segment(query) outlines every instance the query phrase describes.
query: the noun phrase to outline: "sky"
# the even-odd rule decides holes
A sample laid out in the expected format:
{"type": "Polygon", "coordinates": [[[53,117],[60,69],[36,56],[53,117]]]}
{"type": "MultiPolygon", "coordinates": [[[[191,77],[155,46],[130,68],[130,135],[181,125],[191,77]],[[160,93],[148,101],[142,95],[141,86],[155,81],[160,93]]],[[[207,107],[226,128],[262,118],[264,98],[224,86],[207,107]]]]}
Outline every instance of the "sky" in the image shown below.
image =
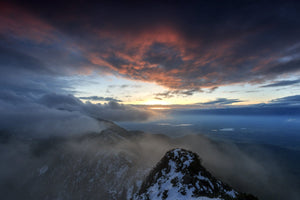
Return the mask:
{"type": "Polygon", "coordinates": [[[3,108],[36,104],[43,105],[41,99],[52,96],[59,97],[61,101],[71,98],[81,105],[96,105],[107,108],[117,107],[136,111],[141,108],[167,109],[178,108],[198,109],[209,108],[221,108],[233,106],[257,106],[265,105],[278,107],[284,105],[291,105],[299,107],[300,79],[300,3],[296,1],[145,1],[111,1],[98,2],[76,1],[71,2],[65,1],[0,1],[0,104],[3,108]]]}

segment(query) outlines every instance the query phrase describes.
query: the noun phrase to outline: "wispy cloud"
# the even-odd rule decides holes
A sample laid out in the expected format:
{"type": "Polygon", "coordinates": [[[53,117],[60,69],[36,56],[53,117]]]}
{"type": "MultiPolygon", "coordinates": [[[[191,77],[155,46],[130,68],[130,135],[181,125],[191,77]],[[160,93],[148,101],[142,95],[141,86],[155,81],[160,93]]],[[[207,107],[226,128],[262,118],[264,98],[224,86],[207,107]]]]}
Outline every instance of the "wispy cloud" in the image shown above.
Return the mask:
{"type": "Polygon", "coordinates": [[[274,83],[261,86],[262,87],[278,87],[287,86],[294,85],[300,83],[300,79],[296,79],[298,80],[288,80],[278,81],[274,83]]]}
{"type": "Polygon", "coordinates": [[[165,92],[157,93],[155,94],[155,98],[159,100],[167,98],[171,98],[177,96],[184,96],[184,97],[188,96],[192,96],[194,93],[199,92],[204,92],[200,89],[191,89],[187,90],[170,90],[165,92]]]}
{"type": "Polygon", "coordinates": [[[234,105],[234,103],[243,102],[238,99],[232,99],[220,98],[212,101],[190,105],[177,106],[173,106],[173,113],[174,112],[196,114],[204,114],[227,115],[275,115],[300,115],[300,95],[295,95],[291,96],[288,96],[280,98],[274,99],[266,103],[255,104],[247,105],[234,105]],[[201,106],[201,108],[198,107],[201,106]]]}
{"type": "Polygon", "coordinates": [[[277,106],[279,104],[286,106],[300,106],[300,95],[295,95],[293,96],[289,96],[276,99],[270,101],[269,105],[273,105],[277,106]]]}
{"type": "Polygon", "coordinates": [[[108,85],[108,88],[122,88],[120,89],[129,88],[139,88],[142,86],[138,85],[133,85],[124,84],[120,85],[108,85]]]}
{"type": "Polygon", "coordinates": [[[112,97],[108,97],[94,96],[89,96],[87,97],[79,97],[79,99],[87,100],[98,101],[112,101],[117,102],[121,102],[123,101],[112,97]]]}
{"type": "Polygon", "coordinates": [[[202,103],[197,103],[197,105],[230,105],[234,103],[243,102],[242,100],[236,99],[235,99],[219,98],[215,100],[202,103]]]}

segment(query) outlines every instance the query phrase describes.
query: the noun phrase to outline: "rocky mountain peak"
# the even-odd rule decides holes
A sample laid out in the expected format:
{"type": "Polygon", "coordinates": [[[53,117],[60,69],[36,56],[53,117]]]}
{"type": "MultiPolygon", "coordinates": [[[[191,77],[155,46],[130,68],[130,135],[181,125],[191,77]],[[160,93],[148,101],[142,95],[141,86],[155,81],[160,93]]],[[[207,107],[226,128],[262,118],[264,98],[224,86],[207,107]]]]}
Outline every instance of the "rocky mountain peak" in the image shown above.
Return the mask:
{"type": "Polygon", "coordinates": [[[174,149],[167,152],[157,165],[152,170],[143,183],[138,193],[134,196],[133,200],[161,200],[201,200],[207,199],[222,200],[233,200],[237,199],[242,200],[251,200],[256,198],[250,195],[238,192],[230,187],[230,186],[218,180],[214,177],[201,165],[201,161],[197,154],[187,150],[181,149],[174,149]]]}

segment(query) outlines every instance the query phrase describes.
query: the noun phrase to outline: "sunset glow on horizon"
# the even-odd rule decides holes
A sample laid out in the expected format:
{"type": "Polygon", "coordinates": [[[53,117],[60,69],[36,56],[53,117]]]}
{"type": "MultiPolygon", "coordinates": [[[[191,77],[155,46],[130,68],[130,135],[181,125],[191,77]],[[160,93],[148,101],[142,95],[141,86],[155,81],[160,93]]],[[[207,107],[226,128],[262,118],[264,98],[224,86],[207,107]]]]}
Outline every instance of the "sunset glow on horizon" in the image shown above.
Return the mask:
{"type": "MultiPolygon", "coordinates": [[[[138,19],[139,13],[135,12],[129,4],[123,6],[132,12],[114,10],[113,4],[105,3],[96,10],[85,7],[84,3],[65,12],[59,8],[48,16],[44,5],[36,4],[23,4],[8,2],[0,4],[0,19],[1,49],[4,63],[12,63],[11,69],[20,69],[19,75],[8,69],[3,70],[2,84],[14,90],[23,91],[35,87],[30,93],[36,96],[45,93],[44,88],[53,93],[71,94],[84,102],[101,103],[107,103],[113,101],[126,105],[193,105],[197,104],[212,105],[208,102],[216,102],[218,107],[233,105],[248,105],[272,102],[276,99],[299,94],[300,90],[299,54],[300,40],[298,36],[299,28],[299,21],[292,17],[293,13],[297,15],[296,10],[290,9],[289,3],[279,6],[291,10],[288,14],[278,16],[274,13],[280,8],[275,4],[270,8],[275,10],[266,17],[260,9],[255,7],[247,11],[247,5],[231,9],[223,9],[223,18],[217,19],[205,16],[206,11],[195,10],[193,6],[185,4],[182,8],[169,4],[162,4],[160,8],[171,11],[168,15],[159,9],[153,18],[151,13],[146,12],[143,24],[138,19]],[[192,13],[198,21],[193,24],[189,16],[182,16],[180,21],[173,20],[172,16],[179,10],[185,13],[192,13]],[[24,79],[22,86],[12,82],[12,78],[16,80],[24,79]],[[253,13],[258,13],[257,19],[249,18],[253,13]],[[105,16],[105,21],[98,17],[99,13],[105,16]],[[231,18],[232,15],[241,15],[241,18],[231,18]],[[280,31],[286,26],[291,26],[284,32],[280,31]],[[273,32],[273,38],[269,39],[269,32],[273,32]],[[269,20],[264,24],[260,23],[261,20],[269,20]],[[282,23],[291,19],[292,23],[282,23]],[[119,20],[119,14],[124,17],[119,20]],[[13,57],[16,61],[11,61],[13,57]]],[[[208,9],[215,9],[214,4],[211,8],[208,4],[208,9]]]]}

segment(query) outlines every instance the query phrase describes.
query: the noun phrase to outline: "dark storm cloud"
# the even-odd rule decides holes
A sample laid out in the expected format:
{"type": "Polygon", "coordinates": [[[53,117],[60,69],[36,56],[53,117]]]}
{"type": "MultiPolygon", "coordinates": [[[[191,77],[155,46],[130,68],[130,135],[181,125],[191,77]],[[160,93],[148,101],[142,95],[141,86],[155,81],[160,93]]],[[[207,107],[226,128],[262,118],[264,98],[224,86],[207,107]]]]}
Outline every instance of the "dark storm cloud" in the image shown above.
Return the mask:
{"type": "Polygon", "coordinates": [[[262,86],[260,87],[276,87],[287,86],[294,85],[300,83],[300,82],[299,78],[298,80],[286,80],[280,81],[270,84],[262,86]]]}
{"type": "Polygon", "coordinates": [[[79,97],[79,99],[87,100],[98,101],[112,101],[117,102],[121,102],[123,101],[110,97],[106,97],[94,96],[91,96],[87,97],[79,97]]]}
{"type": "MultiPolygon", "coordinates": [[[[27,55],[44,61],[40,69],[35,71],[42,73],[49,69],[64,75],[78,73],[84,74],[100,71],[104,73],[117,74],[127,78],[160,84],[174,90],[199,90],[203,88],[214,88],[224,85],[235,83],[261,83],[272,80],[279,76],[299,72],[299,45],[300,25],[299,2],[293,1],[259,1],[235,1],[185,2],[181,1],[171,2],[126,2],[121,1],[90,3],[80,1],[71,3],[54,1],[48,2],[29,1],[23,2],[13,1],[16,3],[7,3],[2,5],[0,33],[6,43],[10,42],[13,52],[17,48],[26,49],[27,55]]],[[[35,68],[36,64],[29,67],[35,68]]]]}

